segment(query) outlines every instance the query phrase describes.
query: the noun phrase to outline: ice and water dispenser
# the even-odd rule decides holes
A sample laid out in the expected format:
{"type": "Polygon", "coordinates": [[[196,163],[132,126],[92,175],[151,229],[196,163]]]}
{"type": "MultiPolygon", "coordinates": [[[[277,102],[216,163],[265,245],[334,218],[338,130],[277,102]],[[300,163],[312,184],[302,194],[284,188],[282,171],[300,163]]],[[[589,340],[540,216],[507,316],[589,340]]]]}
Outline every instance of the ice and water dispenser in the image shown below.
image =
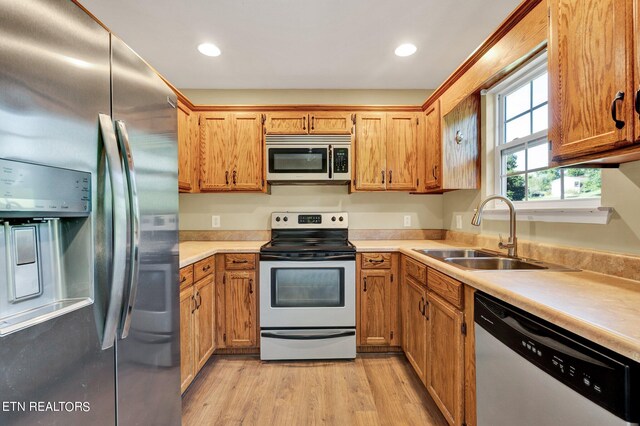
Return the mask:
{"type": "Polygon", "coordinates": [[[4,159],[0,159],[0,337],[93,303],[93,254],[91,220],[91,173],[4,159]]]}

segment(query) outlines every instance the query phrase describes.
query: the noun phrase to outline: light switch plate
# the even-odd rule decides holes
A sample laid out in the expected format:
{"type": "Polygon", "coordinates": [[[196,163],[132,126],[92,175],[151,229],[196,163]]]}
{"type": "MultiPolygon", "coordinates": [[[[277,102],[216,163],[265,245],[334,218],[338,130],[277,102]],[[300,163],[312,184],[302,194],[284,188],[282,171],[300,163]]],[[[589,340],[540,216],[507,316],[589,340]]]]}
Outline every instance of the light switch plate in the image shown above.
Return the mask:
{"type": "Polygon", "coordinates": [[[457,215],[455,216],[456,222],[456,229],[462,229],[462,215],[457,215]]]}
{"type": "Polygon", "coordinates": [[[405,215],[404,218],[404,227],[410,227],[411,225],[411,216],[409,215],[405,215]]]}
{"type": "Polygon", "coordinates": [[[218,215],[212,215],[212,227],[214,228],[218,228],[221,226],[220,223],[220,216],[218,215]]]}

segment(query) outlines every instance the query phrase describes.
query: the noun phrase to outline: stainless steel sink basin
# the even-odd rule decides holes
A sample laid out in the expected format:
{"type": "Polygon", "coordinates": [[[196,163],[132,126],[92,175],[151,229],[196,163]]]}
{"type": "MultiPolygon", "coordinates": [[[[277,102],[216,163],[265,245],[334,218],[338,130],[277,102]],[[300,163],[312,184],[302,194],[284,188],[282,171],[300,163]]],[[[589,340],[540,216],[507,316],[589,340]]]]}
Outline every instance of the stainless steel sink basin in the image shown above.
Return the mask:
{"type": "Polygon", "coordinates": [[[440,260],[448,258],[478,258],[497,257],[501,256],[500,254],[482,250],[470,249],[413,249],[417,252],[440,260]]]}
{"type": "Polygon", "coordinates": [[[480,271],[493,271],[516,270],[538,270],[561,271],[572,271],[574,270],[563,266],[532,260],[528,260],[515,258],[501,257],[483,258],[477,257],[475,258],[446,258],[444,261],[464,269],[480,271]]]}

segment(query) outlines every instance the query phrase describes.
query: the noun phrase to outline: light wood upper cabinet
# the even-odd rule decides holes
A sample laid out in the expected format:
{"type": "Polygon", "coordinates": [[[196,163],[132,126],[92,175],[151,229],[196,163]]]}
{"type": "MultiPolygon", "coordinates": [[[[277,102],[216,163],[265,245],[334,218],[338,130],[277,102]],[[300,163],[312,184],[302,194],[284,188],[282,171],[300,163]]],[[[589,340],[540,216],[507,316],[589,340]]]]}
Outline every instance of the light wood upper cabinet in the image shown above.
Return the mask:
{"type": "MultiPolygon", "coordinates": [[[[552,143],[552,160],[564,164],[569,164],[568,159],[574,159],[600,153],[631,144],[634,139],[633,121],[634,93],[633,86],[633,0],[550,0],[549,48],[549,103],[550,119],[549,138],[552,143]],[[623,122],[617,127],[613,115],[623,122]]],[[[638,51],[634,53],[637,62],[638,51]]]]}
{"type": "Polygon", "coordinates": [[[635,54],[634,83],[634,115],[635,119],[634,123],[635,131],[635,141],[640,143],[640,0],[635,0],[634,5],[634,50],[635,54]]]}
{"type": "Polygon", "coordinates": [[[201,139],[200,148],[200,188],[201,192],[210,191],[260,191],[264,189],[263,180],[263,156],[262,115],[257,113],[219,113],[208,112],[202,114],[200,128],[201,139]]]}
{"type": "Polygon", "coordinates": [[[426,385],[429,392],[449,423],[453,425],[461,425],[464,420],[464,337],[462,331],[464,317],[463,313],[434,294],[430,292],[427,297],[428,305],[426,309],[427,321],[427,338],[428,344],[426,385]]]}
{"type": "Polygon", "coordinates": [[[309,114],[306,112],[297,112],[280,112],[266,113],[265,134],[294,134],[309,134],[309,114]]]}
{"type": "Polygon", "coordinates": [[[232,133],[234,144],[231,156],[233,164],[231,175],[231,180],[233,189],[238,190],[261,191],[263,186],[263,154],[262,131],[261,114],[255,113],[236,113],[231,115],[232,133]]]}
{"type": "Polygon", "coordinates": [[[181,392],[184,392],[193,380],[196,372],[195,367],[195,343],[194,320],[193,315],[195,303],[193,296],[193,288],[190,286],[180,291],[180,354],[181,376],[181,392]]]}
{"type": "Polygon", "coordinates": [[[367,345],[386,346],[390,344],[391,337],[391,294],[392,290],[391,275],[391,271],[382,269],[380,270],[365,270],[361,271],[360,300],[360,345],[367,345]]]}
{"type": "Polygon", "coordinates": [[[394,190],[415,190],[417,187],[417,144],[418,116],[414,113],[388,113],[386,117],[387,122],[386,125],[387,134],[386,139],[386,167],[387,181],[386,188],[394,190]]]}
{"type": "Polygon", "coordinates": [[[442,141],[441,128],[440,101],[438,98],[425,112],[426,127],[425,134],[425,178],[424,186],[426,190],[431,190],[441,188],[442,155],[441,150],[442,141]]]}
{"type": "Polygon", "coordinates": [[[355,164],[355,190],[362,191],[399,190],[411,191],[417,189],[418,123],[420,114],[414,113],[357,113],[356,118],[355,164]]]}
{"type": "Polygon", "coordinates": [[[441,184],[439,189],[480,189],[480,151],[479,128],[479,115],[480,111],[479,94],[473,94],[462,101],[443,118],[443,129],[441,171],[441,184]]]}
{"type": "Polygon", "coordinates": [[[359,113],[356,119],[355,162],[355,186],[356,190],[382,190],[386,189],[386,177],[385,173],[386,163],[386,118],[385,113],[359,113]]]}
{"type": "Polygon", "coordinates": [[[224,278],[226,298],[225,302],[226,320],[226,347],[255,347],[257,344],[257,309],[256,294],[257,288],[256,275],[255,271],[227,271],[224,278]]]}
{"type": "Polygon", "coordinates": [[[180,101],[178,101],[177,108],[177,114],[178,120],[177,127],[178,149],[178,183],[180,192],[192,192],[195,188],[197,180],[197,169],[196,165],[197,161],[198,133],[198,115],[194,113],[180,101]]]}
{"type": "Polygon", "coordinates": [[[352,113],[338,112],[313,112],[309,114],[309,134],[352,134],[354,116],[352,113]]]}
{"type": "Polygon", "coordinates": [[[195,326],[195,335],[197,336],[196,345],[196,360],[197,370],[201,369],[212,354],[215,349],[215,339],[214,332],[215,320],[214,316],[215,310],[215,297],[214,278],[212,274],[207,276],[194,284],[194,296],[197,307],[194,318],[195,326]]]}

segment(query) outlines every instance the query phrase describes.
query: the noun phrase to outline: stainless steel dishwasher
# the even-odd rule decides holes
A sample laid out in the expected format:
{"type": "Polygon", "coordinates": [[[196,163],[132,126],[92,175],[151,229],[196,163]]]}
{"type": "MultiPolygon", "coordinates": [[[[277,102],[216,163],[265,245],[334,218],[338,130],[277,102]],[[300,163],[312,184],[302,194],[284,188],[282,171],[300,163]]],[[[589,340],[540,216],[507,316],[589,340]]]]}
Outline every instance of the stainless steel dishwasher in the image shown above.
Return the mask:
{"type": "Polygon", "coordinates": [[[477,426],[578,426],[637,425],[640,417],[640,364],[488,295],[478,292],[475,297],[475,315],[477,411],[477,426]]]}

